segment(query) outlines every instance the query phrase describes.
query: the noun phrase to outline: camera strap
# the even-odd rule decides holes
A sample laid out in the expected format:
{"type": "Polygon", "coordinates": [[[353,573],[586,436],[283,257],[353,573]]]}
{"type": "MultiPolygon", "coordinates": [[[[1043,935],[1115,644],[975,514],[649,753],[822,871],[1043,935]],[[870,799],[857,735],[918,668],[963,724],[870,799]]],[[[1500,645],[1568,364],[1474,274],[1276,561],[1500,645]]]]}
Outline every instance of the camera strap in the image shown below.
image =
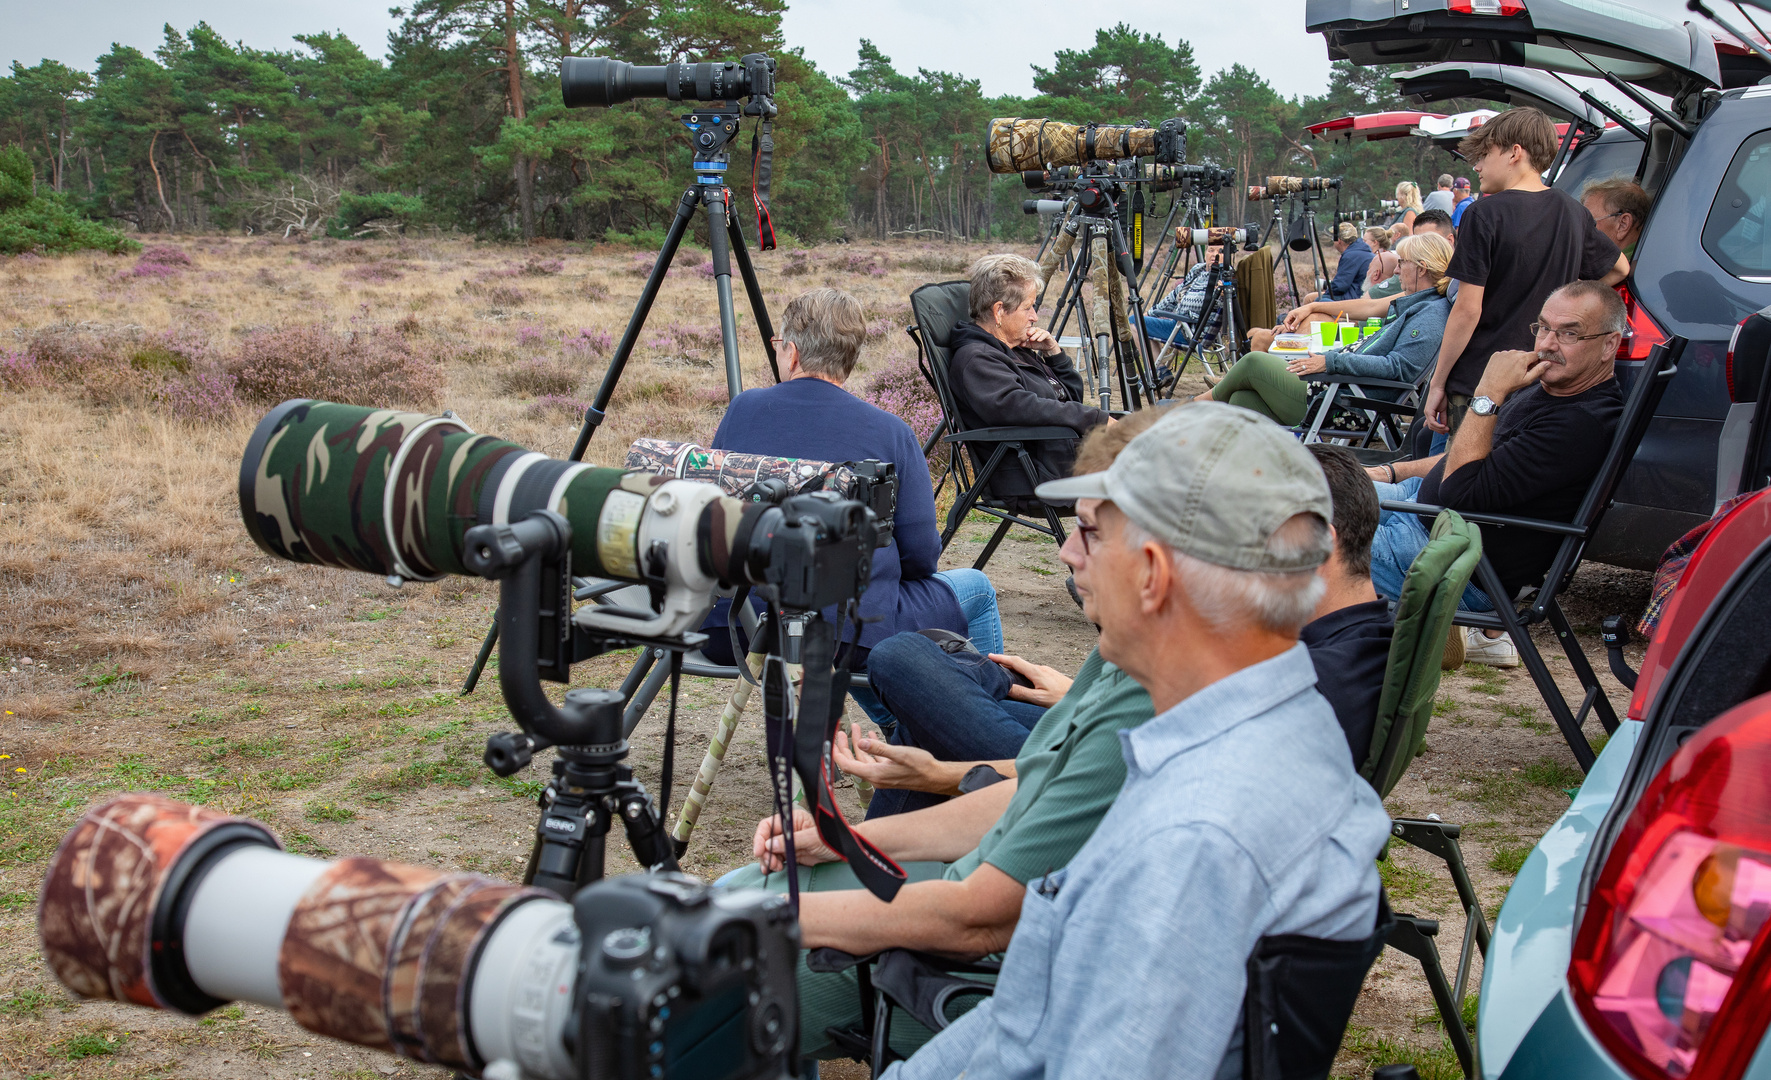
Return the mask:
{"type": "Polygon", "coordinates": [[[757,212],[759,249],[765,251],[777,249],[770,205],[770,184],[772,172],[772,153],[773,149],[772,126],[766,119],[760,119],[752,139],[752,164],[753,198],[757,212]]]}
{"type": "MultiPolygon", "coordinates": [[[[787,684],[785,665],[770,658],[764,684],[766,739],[772,756],[785,756],[788,747],[821,840],[848,863],[857,880],[882,901],[890,902],[907,877],[900,866],[854,830],[837,808],[830,748],[841,714],[850,674],[846,667],[835,667],[835,631],[829,622],[816,618],[807,621],[802,646],[803,663],[797,725],[789,721],[791,688],[787,684]]],[[[789,831],[784,852],[791,894],[797,904],[797,867],[789,831]]],[[[777,805],[785,826],[791,823],[790,809],[781,796],[777,765],[771,760],[771,776],[777,779],[777,805]]]]}

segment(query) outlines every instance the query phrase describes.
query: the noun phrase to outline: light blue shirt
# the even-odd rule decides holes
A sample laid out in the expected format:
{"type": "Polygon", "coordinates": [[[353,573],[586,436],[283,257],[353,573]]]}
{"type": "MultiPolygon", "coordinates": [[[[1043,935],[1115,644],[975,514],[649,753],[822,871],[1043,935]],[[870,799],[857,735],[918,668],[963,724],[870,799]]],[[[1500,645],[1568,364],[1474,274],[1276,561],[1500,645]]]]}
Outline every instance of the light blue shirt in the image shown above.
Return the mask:
{"type": "Polygon", "coordinates": [[[892,1080],[964,1080],[1213,1078],[1232,1051],[1244,997],[1246,961],[1260,937],[1279,933],[1352,941],[1374,930],[1380,884],[1374,861],[1389,833],[1389,820],[1373,789],[1355,773],[1347,743],[1329,705],[1314,688],[1316,671],[1303,645],[1222,679],[1139,727],[1119,733],[1128,769],[1124,787],[1093,835],[1064,870],[1031,881],[994,995],[884,1075],[892,1080]]]}

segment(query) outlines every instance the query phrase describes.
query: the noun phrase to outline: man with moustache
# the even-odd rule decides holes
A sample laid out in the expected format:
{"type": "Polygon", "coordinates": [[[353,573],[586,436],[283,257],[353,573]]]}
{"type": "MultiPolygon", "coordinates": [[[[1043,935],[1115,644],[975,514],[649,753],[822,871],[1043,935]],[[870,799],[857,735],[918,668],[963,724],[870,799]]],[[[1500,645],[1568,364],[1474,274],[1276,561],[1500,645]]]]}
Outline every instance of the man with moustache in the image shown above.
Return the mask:
{"type": "MultiPolygon", "coordinates": [[[[1623,394],[1614,373],[1614,358],[1627,326],[1627,313],[1615,290],[1601,282],[1583,279],[1552,291],[1532,327],[1534,350],[1494,352],[1476,386],[1466,418],[1442,455],[1370,468],[1380,499],[1408,500],[1460,510],[1560,521],[1571,521],[1608,451],[1623,408],[1623,394]]],[[[1508,595],[1490,598],[1470,584],[1460,605],[1467,610],[1489,611],[1525,586],[1540,583],[1560,545],[1560,537],[1533,531],[1484,525],[1484,546],[1508,595]]],[[[1428,539],[1427,526],[1418,515],[1385,511],[1373,542],[1372,578],[1379,594],[1398,599],[1407,570],[1428,539]]],[[[1481,660],[1498,666],[1517,665],[1516,650],[1509,665],[1501,658],[1481,660]]],[[[1500,637],[1496,649],[1512,650],[1511,643],[1500,637]]]]}

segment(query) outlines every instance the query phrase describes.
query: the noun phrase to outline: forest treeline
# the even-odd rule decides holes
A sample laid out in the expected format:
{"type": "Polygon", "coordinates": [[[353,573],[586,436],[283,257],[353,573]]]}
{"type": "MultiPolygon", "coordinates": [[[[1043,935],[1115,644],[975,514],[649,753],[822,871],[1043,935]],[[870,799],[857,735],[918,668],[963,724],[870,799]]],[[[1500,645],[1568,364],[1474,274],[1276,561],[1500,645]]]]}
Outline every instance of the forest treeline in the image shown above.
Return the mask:
{"type": "MultiPolygon", "coordinates": [[[[781,0],[419,0],[397,16],[383,61],[337,33],[299,35],[288,50],[260,50],[229,42],[205,23],[183,32],[170,27],[152,55],[118,44],[85,72],[48,59],[0,78],[0,145],[18,146],[30,160],[35,196],[140,231],[354,236],[437,227],[489,238],[551,237],[655,243],[692,175],[683,104],[643,99],[610,109],[564,109],[557,69],[564,56],[605,55],[637,63],[732,58],[761,50],[779,59],[773,186],[776,228],[804,241],[910,233],[961,238],[1027,236],[1019,178],[991,176],[982,156],[986,124],[993,116],[1048,116],[1073,122],[1186,119],[1190,160],[1235,167],[1239,181],[1272,173],[1344,175],[1347,209],[1372,208],[1401,178],[1429,184],[1449,160],[1418,140],[1324,146],[1307,142],[1305,124],[1343,114],[1403,106],[1385,72],[1338,64],[1321,96],[1284,98],[1257,72],[1237,64],[1208,75],[1190,44],[1121,24],[1055,53],[1050,67],[1034,66],[1035,97],[989,97],[965,73],[901,69],[867,39],[859,40],[856,66],[845,74],[825,73],[782,37],[781,0]]],[[[749,131],[733,153],[730,187],[750,190],[749,131]]],[[[1234,221],[1251,214],[1236,189],[1225,193],[1224,215],[1234,221]]]]}

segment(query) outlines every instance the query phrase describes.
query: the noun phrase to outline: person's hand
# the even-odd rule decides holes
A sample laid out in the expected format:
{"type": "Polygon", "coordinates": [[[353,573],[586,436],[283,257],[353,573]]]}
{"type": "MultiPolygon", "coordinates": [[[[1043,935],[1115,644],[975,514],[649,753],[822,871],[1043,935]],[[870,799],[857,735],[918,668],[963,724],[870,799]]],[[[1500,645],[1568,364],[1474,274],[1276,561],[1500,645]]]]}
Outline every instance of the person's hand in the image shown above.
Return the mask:
{"type": "Polygon", "coordinates": [[[1554,361],[1540,358],[1535,351],[1509,350],[1493,353],[1473,395],[1488,397],[1498,405],[1512,395],[1538,381],[1554,361]]]}
{"type": "MultiPolygon", "coordinates": [[[[816,823],[809,811],[796,804],[792,808],[795,855],[798,864],[807,866],[838,860],[837,854],[823,844],[817,830],[816,823]]],[[[785,841],[779,816],[771,816],[759,822],[753,842],[753,855],[765,872],[773,873],[785,868],[785,841]]]]}
{"type": "Polygon", "coordinates": [[[1074,680],[1053,668],[1031,663],[1018,656],[999,654],[989,654],[989,659],[1027,679],[1033,686],[1012,685],[1009,690],[1009,698],[1048,708],[1056,704],[1069,690],[1074,680]]]}
{"type": "Polygon", "coordinates": [[[1287,361],[1287,369],[1292,373],[1301,377],[1305,375],[1324,372],[1326,368],[1326,356],[1321,354],[1314,354],[1299,358],[1295,357],[1287,361]]]}
{"type": "Polygon", "coordinates": [[[1449,433],[1447,413],[1447,395],[1443,386],[1435,384],[1430,389],[1423,409],[1424,419],[1427,427],[1437,433],[1449,433]]]}
{"type": "Polygon", "coordinates": [[[851,724],[847,733],[840,726],[835,734],[832,750],[833,759],[842,773],[871,782],[876,788],[908,790],[949,794],[958,782],[942,775],[941,763],[925,750],[916,747],[896,745],[863,733],[851,724]]]}
{"type": "Polygon", "coordinates": [[[1287,313],[1281,325],[1283,332],[1296,332],[1305,326],[1310,316],[1316,313],[1314,303],[1295,307],[1287,313]]]}
{"type": "Polygon", "coordinates": [[[1061,351],[1061,347],[1049,331],[1042,327],[1035,325],[1029,328],[1022,345],[1048,356],[1053,355],[1061,351]]]}

